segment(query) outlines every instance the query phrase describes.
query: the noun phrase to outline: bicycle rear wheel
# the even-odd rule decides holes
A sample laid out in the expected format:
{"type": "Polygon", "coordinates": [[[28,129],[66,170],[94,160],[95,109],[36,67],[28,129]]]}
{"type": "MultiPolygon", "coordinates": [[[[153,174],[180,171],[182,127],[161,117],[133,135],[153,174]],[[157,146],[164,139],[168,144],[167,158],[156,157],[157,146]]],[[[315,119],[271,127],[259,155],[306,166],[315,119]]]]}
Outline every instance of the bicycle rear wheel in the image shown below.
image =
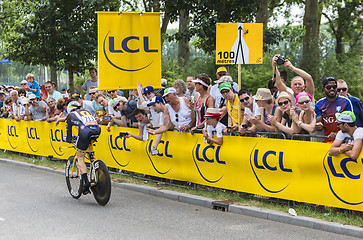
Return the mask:
{"type": "Polygon", "coordinates": [[[91,179],[96,179],[96,182],[97,181],[95,186],[91,187],[91,189],[98,204],[103,206],[107,204],[110,198],[111,194],[111,181],[110,177],[109,172],[105,163],[101,160],[98,160],[94,162],[94,163],[96,178],[94,178],[93,173],[93,171],[91,171],[91,179]]]}
{"type": "Polygon", "coordinates": [[[78,199],[82,194],[82,182],[80,170],[78,167],[78,163],[75,159],[74,160],[75,156],[71,156],[68,160],[66,166],[65,172],[66,182],[69,192],[73,198],[78,199]]]}

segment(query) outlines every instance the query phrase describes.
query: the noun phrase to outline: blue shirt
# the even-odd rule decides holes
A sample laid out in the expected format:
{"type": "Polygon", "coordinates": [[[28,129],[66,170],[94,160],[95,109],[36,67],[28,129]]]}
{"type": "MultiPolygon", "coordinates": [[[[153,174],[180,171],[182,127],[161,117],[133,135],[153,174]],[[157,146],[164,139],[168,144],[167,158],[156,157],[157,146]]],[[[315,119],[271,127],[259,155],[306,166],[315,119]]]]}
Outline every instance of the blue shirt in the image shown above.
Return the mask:
{"type": "Polygon", "coordinates": [[[348,97],[351,102],[353,106],[353,111],[356,117],[356,123],[357,127],[362,127],[363,117],[363,105],[359,98],[352,96],[349,95],[348,97]]]}
{"type": "Polygon", "coordinates": [[[321,99],[316,103],[315,108],[316,117],[322,116],[324,128],[324,135],[327,136],[332,132],[337,132],[340,130],[337,125],[335,114],[335,113],[339,113],[345,111],[353,111],[353,107],[350,100],[346,98],[339,95],[337,95],[337,98],[333,101],[329,101],[326,97],[321,99]]]}
{"type": "Polygon", "coordinates": [[[29,82],[28,84],[31,89],[36,89],[36,92],[35,92],[28,90],[29,92],[35,94],[38,99],[40,99],[40,88],[38,83],[34,80],[33,83],[31,83],[29,82]]]}

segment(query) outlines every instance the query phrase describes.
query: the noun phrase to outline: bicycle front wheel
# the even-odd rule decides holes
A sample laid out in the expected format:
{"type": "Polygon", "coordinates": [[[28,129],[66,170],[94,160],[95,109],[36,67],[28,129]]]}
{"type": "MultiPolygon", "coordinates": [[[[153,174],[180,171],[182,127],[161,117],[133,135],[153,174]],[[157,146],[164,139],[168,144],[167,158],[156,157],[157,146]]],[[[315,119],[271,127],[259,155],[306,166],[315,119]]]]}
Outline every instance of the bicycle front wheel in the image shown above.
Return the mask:
{"type": "MultiPolygon", "coordinates": [[[[95,179],[96,183],[95,186],[91,187],[91,189],[98,204],[103,206],[107,204],[110,198],[111,194],[111,181],[110,177],[109,172],[105,163],[101,160],[97,160],[94,164],[96,177],[95,179]]],[[[91,176],[91,179],[93,179],[93,176],[91,176]]],[[[92,170],[91,173],[92,175],[92,170]]]]}
{"type": "Polygon", "coordinates": [[[71,156],[68,160],[66,166],[65,172],[66,182],[69,192],[73,198],[78,199],[82,194],[82,183],[81,174],[80,170],[78,166],[78,162],[75,160],[75,156],[71,156]]]}

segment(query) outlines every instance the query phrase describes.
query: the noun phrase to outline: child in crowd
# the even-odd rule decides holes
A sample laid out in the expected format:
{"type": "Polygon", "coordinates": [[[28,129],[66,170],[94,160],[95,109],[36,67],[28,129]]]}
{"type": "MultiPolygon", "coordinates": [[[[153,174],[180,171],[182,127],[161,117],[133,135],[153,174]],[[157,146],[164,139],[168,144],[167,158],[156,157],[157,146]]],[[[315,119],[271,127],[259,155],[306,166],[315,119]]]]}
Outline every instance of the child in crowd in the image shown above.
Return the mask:
{"type": "Polygon", "coordinates": [[[219,120],[221,116],[219,109],[215,108],[209,108],[208,107],[207,112],[204,116],[206,119],[206,129],[207,130],[203,129],[203,135],[209,144],[213,144],[214,143],[218,145],[222,145],[223,143],[223,132],[226,127],[225,125],[219,122],[219,120]],[[217,139],[213,138],[214,135],[216,135],[217,139]]]}

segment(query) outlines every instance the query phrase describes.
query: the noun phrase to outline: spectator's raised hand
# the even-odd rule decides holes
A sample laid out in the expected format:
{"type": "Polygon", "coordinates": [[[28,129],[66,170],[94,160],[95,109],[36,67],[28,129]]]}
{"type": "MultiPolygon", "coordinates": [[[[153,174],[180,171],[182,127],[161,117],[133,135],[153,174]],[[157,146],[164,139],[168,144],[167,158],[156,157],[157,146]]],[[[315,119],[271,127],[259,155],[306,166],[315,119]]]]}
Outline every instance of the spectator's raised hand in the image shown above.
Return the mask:
{"type": "Polygon", "coordinates": [[[287,59],[286,59],[283,65],[283,67],[290,69],[294,68],[293,67],[292,63],[287,59]]]}
{"type": "Polygon", "coordinates": [[[271,124],[272,125],[276,125],[277,121],[275,117],[271,115],[269,115],[267,116],[271,124]]]}
{"type": "Polygon", "coordinates": [[[321,131],[323,128],[323,123],[321,122],[317,122],[315,126],[315,128],[317,131],[321,131]]]}

